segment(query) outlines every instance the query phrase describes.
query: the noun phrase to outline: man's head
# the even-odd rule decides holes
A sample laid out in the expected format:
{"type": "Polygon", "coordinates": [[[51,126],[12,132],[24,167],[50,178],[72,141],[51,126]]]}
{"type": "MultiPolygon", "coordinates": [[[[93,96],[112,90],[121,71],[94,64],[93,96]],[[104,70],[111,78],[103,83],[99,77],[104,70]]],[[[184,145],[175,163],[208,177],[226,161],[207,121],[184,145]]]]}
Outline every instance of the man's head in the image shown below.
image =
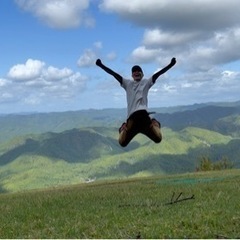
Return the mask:
{"type": "Polygon", "coordinates": [[[143,77],[144,75],[142,70],[140,66],[136,65],[132,67],[132,76],[135,81],[140,81],[143,77]]]}

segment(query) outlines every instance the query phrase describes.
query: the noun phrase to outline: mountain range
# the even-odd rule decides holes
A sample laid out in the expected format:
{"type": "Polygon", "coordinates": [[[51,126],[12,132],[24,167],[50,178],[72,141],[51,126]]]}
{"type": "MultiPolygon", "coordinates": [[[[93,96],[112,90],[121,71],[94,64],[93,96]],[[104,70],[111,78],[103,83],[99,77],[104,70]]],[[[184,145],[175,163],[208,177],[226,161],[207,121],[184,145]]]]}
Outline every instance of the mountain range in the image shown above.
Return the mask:
{"type": "Polygon", "coordinates": [[[41,113],[26,113],[0,115],[0,188],[0,192],[25,190],[36,188],[43,188],[96,180],[143,176],[158,174],[171,174],[195,171],[202,157],[207,155],[214,163],[225,157],[230,160],[236,168],[240,167],[239,151],[240,135],[240,102],[232,103],[219,103],[199,104],[168,108],[150,109],[157,113],[153,116],[162,123],[163,141],[159,144],[155,144],[143,135],[139,135],[125,148],[120,147],[118,143],[118,128],[125,119],[126,109],[119,109],[85,110],[69,112],[41,113]]]}

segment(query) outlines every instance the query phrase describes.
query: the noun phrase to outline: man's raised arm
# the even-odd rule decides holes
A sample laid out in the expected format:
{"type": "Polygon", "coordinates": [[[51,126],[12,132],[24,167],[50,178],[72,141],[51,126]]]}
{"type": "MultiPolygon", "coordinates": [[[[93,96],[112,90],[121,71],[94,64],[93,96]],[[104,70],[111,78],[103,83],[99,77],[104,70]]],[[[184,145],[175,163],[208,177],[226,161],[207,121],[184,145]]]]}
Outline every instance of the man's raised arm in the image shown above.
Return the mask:
{"type": "Polygon", "coordinates": [[[176,64],[176,59],[174,58],[172,58],[170,64],[165,67],[159,71],[155,73],[152,77],[152,80],[155,84],[155,82],[159,76],[163,74],[171,68],[176,64]]]}
{"type": "Polygon", "coordinates": [[[122,78],[123,80],[122,76],[112,70],[104,65],[101,61],[102,60],[98,59],[96,61],[96,65],[103,69],[104,71],[111,75],[117,80],[118,80],[119,83],[122,84],[122,78]]]}

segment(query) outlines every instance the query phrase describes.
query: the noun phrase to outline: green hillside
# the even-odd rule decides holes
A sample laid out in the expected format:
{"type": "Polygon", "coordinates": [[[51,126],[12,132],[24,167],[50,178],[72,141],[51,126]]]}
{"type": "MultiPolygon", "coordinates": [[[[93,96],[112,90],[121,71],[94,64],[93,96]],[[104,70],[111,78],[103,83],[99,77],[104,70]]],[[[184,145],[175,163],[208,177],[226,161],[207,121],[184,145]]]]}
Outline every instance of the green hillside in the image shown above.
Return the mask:
{"type": "Polygon", "coordinates": [[[153,109],[163,113],[156,113],[154,117],[162,123],[163,141],[159,144],[154,144],[145,136],[139,135],[124,149],[118,143],[118,128],[124,120],[125,109],[84,110],[75,112],[53,113],[39,113],[4,115],[0,115],[0,192],[9,191],[15,191],[79,183],[96,180],[109,179],[132,178],[138,176],[151,176],[158,174],[164,175],[191,172],[195,172],[202,158],[206,158],[217,164],[222,159],[228,159],[236,169],[240,167],[240,152],[239,148],[240,138],[240,102],[234,103],[204,104],[164,109],[153,109]]]}
{"type": "MultiPolygon", "coordinates": [[[[205,155],[208,150],[221,146],[221,149],[226,149],[231,142],[232,137],[223,135],[212,131],[190,127],[177,132],[167,128],[162,129],[164,140],[159,144],[155,144],[150,141],[143,135],[138,135],[132,143],[126,148],[121,148],[117,141],[117,130],[113,128],[108,128],[98,127],[93,129],[85,128],[68,130],[60,133],[48,133],[36,135],[29,135],[10,142],[2,147],[2,154],[0,157],[0,169],[1,187],[2,191],[15,191],[79,183],[94,179],[98,180],[103,179],[107,179],[126,178],[140,176],[151,176],[157,174],[168,174],[190,172],[195,171],[199,156],[205,155]],[[198,155],[193,154],[194,151],[198,151],[198,155]]],[[[225,157],[225,151],[221,154],[225,157]]],[[[235,149],[239,148],[236,144],[235,149]]]]}

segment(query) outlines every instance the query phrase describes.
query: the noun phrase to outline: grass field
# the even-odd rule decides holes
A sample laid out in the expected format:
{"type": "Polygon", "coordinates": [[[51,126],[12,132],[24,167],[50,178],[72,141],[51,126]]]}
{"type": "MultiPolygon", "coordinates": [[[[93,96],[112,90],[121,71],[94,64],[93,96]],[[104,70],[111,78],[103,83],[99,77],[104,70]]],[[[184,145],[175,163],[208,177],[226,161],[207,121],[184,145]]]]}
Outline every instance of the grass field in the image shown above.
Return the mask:
{"type": "Polygon", "coordinates": [[[221,238],[240,238],[240,170],[231,170],[189,174],[130,179],[122,181],[109,181],[75,185],[52,189],[21,192],[17,193],[0,194],[0,238],[116,238],[136,238],[221,238]]]}

